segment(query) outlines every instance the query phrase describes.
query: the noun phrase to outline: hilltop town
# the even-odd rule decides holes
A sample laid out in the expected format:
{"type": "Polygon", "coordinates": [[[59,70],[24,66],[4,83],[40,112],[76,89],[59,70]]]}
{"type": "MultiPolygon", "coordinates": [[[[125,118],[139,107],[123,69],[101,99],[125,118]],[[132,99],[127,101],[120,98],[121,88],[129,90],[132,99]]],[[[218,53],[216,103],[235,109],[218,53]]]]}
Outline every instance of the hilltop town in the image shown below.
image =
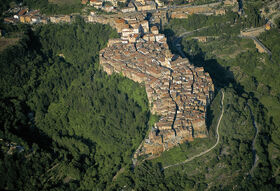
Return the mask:
{"type": "Polygon", "coordinates": [[[0,63],[1,67],[0,100],[1,123],[0,134],[0,171],[1,179],[0,190],[191,190],[278,190],[280,183],[280,144],[279,140],[280,130],[280,71],[280,34],[280,0],[252,0],[248,1],[236,0],[2,0],[0,6],[0,63]]]}
{"type": "Polygon", "coordinates": [[[158,27],[149,23],[144,17],[115,18],[115,25],[122,36],[118,39],[110,39],[107,47],[100,51],[100,64],[109,75],[113,73],[119,73],[135,81],[145,85],[150,107],[152,113],[160,116],[160,119],[149,132],[148,138],[144,140],[141,147],[136,152],[134,156],[135,158],[141,155],[157,155],[183,142],[190,141],[198,137],[202,138],[207,136],[207,131],[205,123],[206,117],[206,109],[213,96],[214,90],[214,86],[208,73],[202,68],[198,68],[189,63],[188,59],[184,59],[172,54],[169,49],[164,35],[159,33],[158,27]]]}
{"type": "MultiPolygon", "coordinates": [[[[149,132],[148,137],[144,140],[139,148],[135,153],[135,158],[141,155],[157,155],[164,151],[184,142],[193,140],[198,137],[202,138],[207,136],[206,119],[206,108],[213,98],[214,86],[209,74],[202,68],[194,67],[185,57],[184,59],[172,54],[167,44],[167,40],[165,36],[159,32],[169,19],[180,18],[187,18],[192,14],[215,15],[222,15],[226,14],[226,8],[230,7],[231,10],[242,14],[242,10],[239,6],[237,0],[229,0],[223,1],[223,5],[219,2],[210,3],[196,6],[195,1],[191,1],[187,4],[181,5],[170,4],[171,0],[164,4],[161,0],[152,1],[140,0],[130,1],[102,0],[82,0],[81,3],[91,10],[86,14],[81,15],[86,22],[102,23],[111,25],[120,34],[120,38],[109,40],[107,47],[100,51],[100,64],[107,74],[119,73],[135,81],[145,85],[146,90],[152,114],[160,116],[160,119],[149,132]],[[107,12],[111,14],[97,14],[98,11],[107,12]]],[[[35,24],[41,23],[45,24],[49,22],[54,23],[71,22],[75,16],[73,15],[59,15],[47,16],[40,14],[39,10],[30,10],[25,7],[16,7],[8,11],[14,14],[12,18],[5,18],[3,21],[13,23],[20,22],[24,23],[35,24]]],[[[268,52],[262,44],[254,38],[254,40],[259,51],[268,52]]],[[[199,41],[204,40],[205,42],[206,37],[197,37],[199,41]]],[[[241,32],[241,35],[245,36],[246,32],[241,32]]],[[[263,26],[260,30],[264,31],[263,26]]]]}

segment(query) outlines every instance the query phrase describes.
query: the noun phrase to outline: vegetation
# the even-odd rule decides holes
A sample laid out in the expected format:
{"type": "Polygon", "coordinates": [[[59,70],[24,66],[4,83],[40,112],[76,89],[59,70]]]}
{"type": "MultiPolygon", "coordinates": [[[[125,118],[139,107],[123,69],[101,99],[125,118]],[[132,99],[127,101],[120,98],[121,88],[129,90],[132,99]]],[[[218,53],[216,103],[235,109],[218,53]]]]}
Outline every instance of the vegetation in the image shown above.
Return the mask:
{"type": "Polygon", "coordinates": [[[1,189],[18,190],[30,190],[45,189],[68,190],[105,189],[111,181],[115,173],[122,167],[131,163],[130,157],[144,137],[149,118],[148,104],[144,87],[118,75],[107,76],[99,69],[98,60],[99,50],[105,46],[108,38],[116,37],[116,32],[107,26],[99,24],[85,24],[82,20],[78,20],[73,25],[51,25],[38,26],[34,32],[28,29],[24,30],[24,36],[18,45],[5,50],[0,54],[1,72],[1,122],[0,136],[1,140],[1,158],[0,169],[2,179],[0,185],[1,189]],[[24,148],[19,152],[17,148],[24,148]]]}
{"type": "Polygon", "coordinates": [[[256,8],[249,8],[245,10],[247,17],[241,17],[236,13],[228,11],[226,15],[220,16],[211,16],[201,15],[197,14],[191,15],[186,19],[172,19],[168,24],[164,30],[172,29],[175,33],[182,34],[183,32],[192,31],[197,35],[198,34],[210,36],[223,34],[224,35],[235,35],[239,34],[241,29],[245,29],[246,28],[263,26],[265,23],[265,19],[261,17],[259,12],[254,9],[256,8]],[[194,30],[200,29],[198,31],[194,31],[194,30]]]}
{"type": "Polygon", "coordinates": [[[224,26],[230,22],[230,24],[233,24],[237,18],[238,16],[235,14],[231,12],[230,11],[227,15],[223,16],[210,16],[195,14],[191,15],[186,19],[172,19],[168,24],[166,29],[171,28],[175,31],[173,32],[180,32],[181,30],[190,31],[201,28],[207,28],[211,26],[218,27],[224,26]]]}
{"type": "Polygon", "coordinates": [[[0,15],[2,15],[4,11],[8,10],[10,7],[9,3],[10,5],[10,1],[8,0],[3,0],[0,5],[0,15]]]}
{"type": "MultiPolygon", "coordinates": [[[[120,188],[129,190],[139,186],[137,173],[142,172],[141,180],[146,183],[138,190],[148,190],[152,187],[156,190],[202,190],[206,189],[215,190],[230,190],[234,187],[238,190],[276,190],[280,183],[279,178],[279,140],[275,137],[279,137],[279,128],[280,123],[277,116],[280,103],[277,97],[279,90],[278,77],[279,69],[278,64],[271,62],[268,56],[257,53],[254,43],[247,39],[241,39],[237,36],[242,28],[262,26],[262,19],[250,22],[259,17],[248,16],[247,20],[232,13],[226,16],[191,16],[187,19],[174,19],[166,26],[164,31],[168,38],[169,46],[174,53],[179,53],[173,41],[178,42],[174,36],[189,31],[204,27],[205,29],[192,33],[181,41],[185,53],[192,63],[198,66],[203,66],[210,74],[217,89],[222,88],[225,93],[224,107],[225,111],[223,119],[220,125],[220,143],[215,150],[186,164],[166,169],[161,174],[157,174],[158,170],[163,170],[163,166],[183,161],[213,145],[217,119],[220,115],[219,110],[220,93],[217,94],[208,111],[210,140],[199,140],[199,145],[195,142],[177,147],[163,153],[161,157],[155,159],[150,162],[145,162],[135,168],[134,172],[128,171],[119,176],[114,186],[118,189],[120,188]],[[192,36],[214,36],[205,43],[200,43],[196,40],[192,40],[192,36]],[[257,152],[258,161],[254,165],[256,156],[253,150],[253,143],[256,138],[254,146],[257,152]],[[256,137],[256,130],[253,124],[257,124],[258,134],[256,137]]],[[[273,29],[270,33],[266,32],[261,39],[269,48],[274,46],[277,51],[276,34],[273,29]]],[[[273,52],[273,57],[277,56],[273,52]]]]}
{"type": "Polygon", "coordinates": [[[261,34],[259,38],[270,51],[271,49],[272,55],[272,61],[276,63],[277,64],[279,64],[280,56],[280,44],[274,42],[278,42],[280,39],[279,34],[279,30],[275,28],[272,29],[261,34]]]}
{"type": "MultiPolygon", "coordinates": [[[[240,29],[249,26],[258,26],[263,24],[261,18],[255,17],[259,14],[255,12],[245,19],[233,15],[232,20],[229,16],[223,16],[217,20],[224,20],[215,24],[215,16],[198,16],[197,18],[191,17],[185,20],[174,20],[165,28],[165,32],[168,36],[171,49],[177,51],[173,43],[176,34],[204,27],[204,29],[191,33],[181,40],[183,50],[192,63],[198,66],[203,66],[210,74],[214,82],[216,87],[226,88],[225,104],[225,112],[220,129],[222,137],[221,147],[216,149],[216,153],[211,153],[207,155],[210,160],[209,162],[205,161],[206,156],[182,167],[165,172],[165,176],[171,171],[175,173],[184,171],[182,175],[191,174],[194,178],[197,174],[205,178],[194,182],[197,184],[200,182],[211,186],[210,188],[215,190],[220,187],[226,189],[235,186],[240,189],[259,189],[276,188],[279,183],[279,162],[273,162],[279,160],[279,144],[276,138],[279,134],[279,128],[280,122],[277,115],[279,113],[280,103],[278,96],[280,92],[278,75],[279,71],[278,55],[279,55],[277,40],[278,40],[279,32],[276,28],[261,34],[260,39],[264,44],[272,50],[272,62],[267,55],[258,53],[253,43],[249,40],[245,39],[241,39],[237,36],[240,29]],[[252,124],[249,107],[252,109],[256,124],[260,128],[255,147],[259,158],[257,165],[254,169],[253,178],[249,178],[248,174],[253,164],[254,155],[251,150],[253,137],[255,131],[252,124]],[[214,36],[208,38],[207,43],[200,43],[196,40],[191,38],[195,36],[214,36]],[[223,171],[219,170],[218,166],[223,166],[223,171]],[[217,160],[211,162],[211,156],[217,160]],[[202,20],[195,24],[197,19],[202,20]],[[203,161],[203,165],[199,161],[203,161]],[[231,175],[231,179],[227,178],[231,175]]],[[[180,159],[180,152],[178,151],[164,159],[166,161],[174,155],[177,155],[180,159]]],[[[218,109],[215,100],[210,108],[218,109]]]]}
{"type": "MultiPolygon", "coordinates": [[[[106,25],[85,23],[79,17],[74,24],[67,24],[36,26],[31,30],[30,26],[20,24],[15,26],[0,23],[0,27],[7,33],[7,37],[18,37],[19,43],[0,52],[0,159],[0,190],[165,190],[233,190],[278,190],[280,183],[280,129],[280,120],[278,115],[280,111],[279,46],[279,29],[273,29],[260,35],[260,39],[272,52],[272,57],[257,52],[253,43],[247,39],[241,39],[237,36],[242,28],[261,26],[263,22],[258,10],[263,5],[258,1],[246,1],[244,8],[247,17],[241,17],[234,13],[230,13],[225,16],[202,16],[194,15],[186,19],[171,21],[164,31],[168,38],[169,45],[174,54],[177,49],[173,43],[179,33],[204,28],[183,38],[181,42],[183,50],[191,62],[197,66],[203,66],[213,80],[217,91],[214,99],[208,109],[207,122],[209,138],[187,143],[163,153],[161,157],[132,166],[131,156],[145,136],[148,128],[158,120],[158,116],[150,116],[145,90],[143,86],[119,75],[106,76],[98,64],[98,55],[109,39],[117,37],[117,33],[106,25]],[[220,143],[214,150],[188,163],[163,170],[164,166],[182,161],[212,146],[216,140],[215,129],[220,112],[221,89],[225,92],[224,107],[224,115],[220,125],[220,143]],[[199,42],[192,37],[209,36],[207,43],[199,42]],[[258,129],[257,137],[254,123],[258,129]]],[[[24,2],[34,8],[40,8],[49,13],[61,13],[61,9],[57,10],[43,0],[39,1],[27,0],[24,2]]],[[[65,12],[73,12],[72,8],[65,8],[65,12]]]]}
{"type": "Polygon", "coordinates": [[[49,1],[47,0],[23,0],[23,4],[28,6],[29,8],[36,9],[40,9],[41,12],[46,14],[48,15],[63,14],[80,13],[83,7],[83,6],[80,1],[81,0],[75,0],[57,1],[53,1],[53,3],[49,3],[49,1]]]}
{"type": "Polygon", "coordinates": [[[164,166],[170,165],[174,164],[178,162],[181,162],[189,158],[206,150],[215,144],[216,141],[214,136],[210,136],[209,138],[201,139],[195,139],[195,140],[191,142],[187,142],[171,149],[168,151],[162,153],[161,157],[159,157],[153,160],[153,163],[160,163],[164,166]]]}
{"type": "Polygon", "coordinates": [[[46,15],[64,14],[79,13],[82,11],[83,5],[82,5],[80,0],[57,0],[59,1],[53,0],[52,1],[46,0],[12,0],[14,1],[6,0],[2,0],[0,6],[0,16],[1,16],[3,12],[14,6],[16,4],[23,3],[24,6],[27,6],[32,9],[40,9],[41,13],[48,14],[46,15]]]}
{"type": "Polygon", "coordinates": [[[245,10],[245,14],[247,15],[244,20],[245,21],[243,25],[245,27],[256,27],[261,26],[265,24],[265,18],[261,17],[260,14],[259,9],[258,11],[257,7],[252,6],[248,6],[245,10]]]}

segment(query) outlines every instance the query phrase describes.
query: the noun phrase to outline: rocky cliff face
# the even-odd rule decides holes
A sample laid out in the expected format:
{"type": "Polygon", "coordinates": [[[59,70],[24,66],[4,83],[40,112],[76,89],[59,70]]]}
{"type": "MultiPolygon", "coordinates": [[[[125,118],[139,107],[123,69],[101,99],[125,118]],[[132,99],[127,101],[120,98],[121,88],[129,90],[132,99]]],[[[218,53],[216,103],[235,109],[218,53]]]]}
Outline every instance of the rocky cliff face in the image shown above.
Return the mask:
{"type": "Polygon", "coordinates": [[[143,141],[142,146],[135,154],[135,157],[148,154],[156,155],[186,141],[191,141],[195,138],[200,137],[206,137],[206,127],[205,123],[206,113],[206,108],[210,101],[214,90],[213,84],[209,74],[205,72],[203,68],[199,68],[195,67],[189,63],[188,59],[177,58],[170,53],[164,36],[155,32],[146,34],[139,34],[139,37],[131,42],[126,40],[116,39],[110,41],[107,47],[100,52],[100,63],[103,68],[109,75],[114,72],[121,73],[125,76],[137,82],[145,84],[146,90],[150,105],[151,112],[160,116],[160,120],[154,126],[150,132],[148,138],[143,141]],[[149,36],[149,38],[144,37],[149,36]]]}

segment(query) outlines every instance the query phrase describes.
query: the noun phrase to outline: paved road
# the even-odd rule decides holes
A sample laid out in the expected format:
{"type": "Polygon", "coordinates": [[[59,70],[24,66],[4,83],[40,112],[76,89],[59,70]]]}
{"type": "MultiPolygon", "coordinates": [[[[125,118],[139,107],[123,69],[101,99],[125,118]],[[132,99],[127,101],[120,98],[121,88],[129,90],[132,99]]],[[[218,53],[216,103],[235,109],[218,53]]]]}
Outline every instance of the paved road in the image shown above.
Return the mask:
{"type": "Polygon", "coordinates": [[[224,93],[222,90],[222,98],[221,102],[222,110],[220,117],[217,124],[216,130],[217,140],[215,144],[210,148],[190,158],[185,160],[185,161],[163,167],[163,169],[165,169],[176,166],[183,164],[184,164],[193,160],[197,158],[202,156],[211,151],[219,144],[220,140],[219,129],[220,123],[222,119],[224,111],[223,103],[224,99],[224,93]]]}

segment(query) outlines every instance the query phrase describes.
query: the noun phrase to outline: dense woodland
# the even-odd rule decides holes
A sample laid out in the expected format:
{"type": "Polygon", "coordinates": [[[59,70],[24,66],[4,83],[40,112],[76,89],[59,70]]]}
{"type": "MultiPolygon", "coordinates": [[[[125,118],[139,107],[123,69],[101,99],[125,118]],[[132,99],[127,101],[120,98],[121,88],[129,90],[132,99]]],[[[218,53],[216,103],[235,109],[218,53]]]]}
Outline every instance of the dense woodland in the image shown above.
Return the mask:
{"type": "Polygon", "coordinates": [[[145,135],[149,118],[146,95],[144,87],[118,75],[108,76],[101,71],[98,64],[98,54],[100,49],[105,46],[108,39],[118,35],[110,27],[98,24],[86,24],[78,19],[76,23],[69,25],[51,25],[37,26],[34,32],[28,27],[17,28],[25,34],[18,45],[8,48],[0,54],[1,72],[1,123],[1,160],[0,164],[1,182],[0,189],[17,190],[58,189],[81,189],[98,188],[103,190],[112,179],[113,175],[122,167],[131,163],[131,155],[145,135]]]}

